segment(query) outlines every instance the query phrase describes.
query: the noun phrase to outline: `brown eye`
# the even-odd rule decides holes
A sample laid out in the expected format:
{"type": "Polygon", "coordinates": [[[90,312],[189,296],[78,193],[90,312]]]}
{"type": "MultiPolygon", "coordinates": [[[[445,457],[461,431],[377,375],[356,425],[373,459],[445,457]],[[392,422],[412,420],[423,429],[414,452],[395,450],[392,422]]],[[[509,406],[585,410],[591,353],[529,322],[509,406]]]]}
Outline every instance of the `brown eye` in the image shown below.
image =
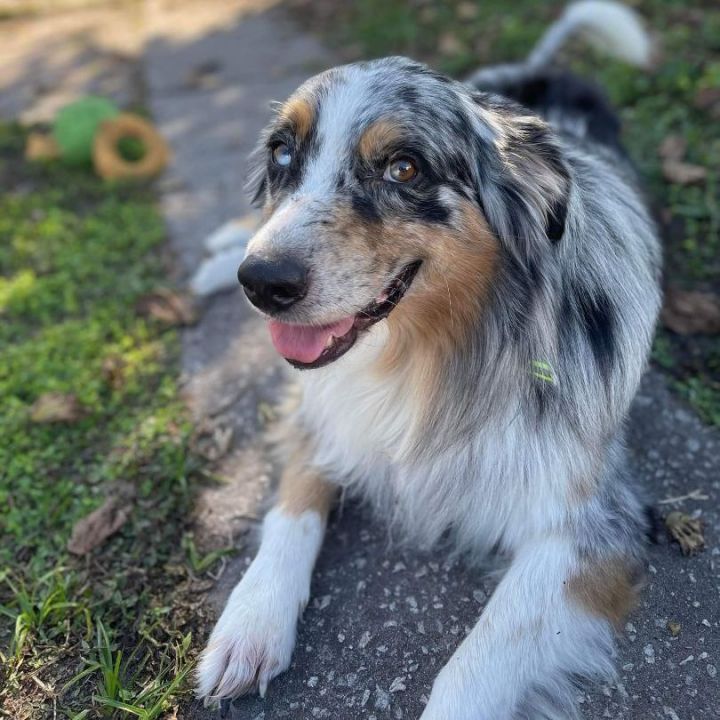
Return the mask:
{"type": "Polygon", "coordinates": [[[277,165],[284,167],[289,166],[292,161],[292,154],[288,145],[284,143],[281,143],[273,148],[272,152],[273,162],[277,165]]]}
{"type": "Polygon", "coordinates": [[[401,158],[390,163],[386,169],[384,179],[392,182],[403,183],[407,182],[415,178],[418,172],[414,163],[410,160],[406,158],[401,158]]]}

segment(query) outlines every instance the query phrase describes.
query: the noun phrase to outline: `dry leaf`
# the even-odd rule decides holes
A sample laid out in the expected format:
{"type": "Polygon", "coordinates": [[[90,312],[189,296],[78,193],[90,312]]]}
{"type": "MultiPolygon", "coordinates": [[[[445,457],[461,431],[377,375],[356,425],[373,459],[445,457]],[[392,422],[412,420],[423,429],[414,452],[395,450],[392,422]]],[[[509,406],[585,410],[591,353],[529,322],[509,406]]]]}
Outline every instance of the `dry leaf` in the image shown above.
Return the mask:
{"type": "Polygon", "coordinates": [[[49,392],[41,395],[32,406],[30,412],[31,420],[36,423],[48,423],[65,422],[70,423],[75,422],[81,418],[83,414],[83,407],[73,394],[67,394],[56,392],[49,392]]]}
{"type": "Polygon", "coordinates": [[[692,555],[704,549],[705,542],[704,541],[702,521],[698,519],[694,519],[688,515],[679,511],[675,511],[666,516],[665,523],[669,533],[673,539],[679,543],[683,555],[692,555]]]}
{"type": "Polygon", "coordinates": [[[685,335],[697,333],[708,334],[720,333],[720,296],[708,292],[692,291],[685,291],[670,287],[666,292],[664,306],[662,312],[662,320],[665,326],[678,334],[685,335]]]}
{"type": "Polygon", "coordinates": [[[668,620],[666,626],[672,637],[678,637],[681,631],[681,624],[670,620],[668,620]]]}
{"type": "Polygon", "coordinates": [[[687,141],[682,135],[673,134],[665,137],[659,146],[658,153],[661,158],[665,160],[683,160],[687,149],[687,141]]]}
{"type": "Polygon", "coordinates": [[[465,50],[464,46],[454,33],[446,32],[441,35],[438,42],[438,49],[440,53],[446,56],[452,56],[460,54],[465,50]]]}
{"type": "Polygon", "coordinates": [[[694,99],[694,105],[699,109],[707,111],[714,117],[720,117],[720,87],[709,87],[698,90],[694,99]]]}
{"type": "Polygon", "coordinates": [[[135,492],[134,486],[127,484],[122,484],[102,505],[87,516],[78,521],[73,528],[71,537],[68,543],[69,552],[81,556],[85,555],[100,545],[123,526],[131,514],[135,492]]]}
{"type": "Polygon", "coordinates": [[[459,19],[464,20],[473,20],[479,15],[479,6],[474,2],[461,2],[456,8],[456,14],[459,19]]]}
{"type": "Polygon", "coordinates": [[[436,7],[424,7],[419,11],[418,18],[421,23],[428,24],[432,24],[436,22],[438,15],[436,7]]]}
{"type": "Polygon", "coordinates": [[[704,181],[707,176],[707,169],[702,166],[672,159],[668,159],[663,162],[662,166],[663,174],[666,180],[677,184],[686,185],[698,183],[704,181]]]}
{"type": "Polygon", "coordinates": [[[122,356],[116,355],[110,355],[103,360],[101,371],[103,378],[108,385],[115,390],[121,389],[124,384],[126,363],[122,356]]]}
{"type": "Polygon", "coordinates": [[[198,320],[191,299],[166,289],[159,289],[140,298],[136,304],[136,311],[142,316],[152,318],[171,326],[185,326],[192,325],[198,320]]]}

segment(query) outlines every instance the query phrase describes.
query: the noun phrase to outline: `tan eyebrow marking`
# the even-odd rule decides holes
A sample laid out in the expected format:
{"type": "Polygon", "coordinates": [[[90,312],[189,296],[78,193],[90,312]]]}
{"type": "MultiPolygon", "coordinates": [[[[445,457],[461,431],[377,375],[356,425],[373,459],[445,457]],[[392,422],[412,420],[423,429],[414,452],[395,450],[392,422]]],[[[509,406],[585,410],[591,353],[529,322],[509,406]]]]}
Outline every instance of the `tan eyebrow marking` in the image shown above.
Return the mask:
{"type": "Polygon", "coordinates": [[[358,146],[358,151],[363,158],[368,160],[378,155],[381,151],[392,143],[400,139],[402,132],[401,127],[392,121],[387,119],[382,119],[375,122],[367,128],[361,137],[358,146]]]}
{"type": "Polygon", "coordinates": [[[305,98],[293,98],[284,105],[279,116],[292,124],[296,136],[298,140],[303,140],[308,136],[315,120],[315,110],[311,103],[305,98]]]}

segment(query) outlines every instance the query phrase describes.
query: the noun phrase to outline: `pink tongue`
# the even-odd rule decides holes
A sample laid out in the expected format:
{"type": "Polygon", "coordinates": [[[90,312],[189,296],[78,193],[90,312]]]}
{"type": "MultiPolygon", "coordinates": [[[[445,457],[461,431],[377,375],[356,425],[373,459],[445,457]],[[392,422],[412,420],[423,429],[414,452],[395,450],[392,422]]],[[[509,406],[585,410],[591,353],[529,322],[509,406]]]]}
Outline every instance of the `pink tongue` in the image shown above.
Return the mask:
{"type": "Polygon", "coordinates": [[[269,326],[272,342],[278,353],[287,359],[293,360],[303,363],[311,363],[318,359],[322,353],[330,337],[340,337],[344,335],[351,329],[355,318],[351,316],[330,325],[318,327],[286,324],[273,320],[269,321],[269,326]]]}

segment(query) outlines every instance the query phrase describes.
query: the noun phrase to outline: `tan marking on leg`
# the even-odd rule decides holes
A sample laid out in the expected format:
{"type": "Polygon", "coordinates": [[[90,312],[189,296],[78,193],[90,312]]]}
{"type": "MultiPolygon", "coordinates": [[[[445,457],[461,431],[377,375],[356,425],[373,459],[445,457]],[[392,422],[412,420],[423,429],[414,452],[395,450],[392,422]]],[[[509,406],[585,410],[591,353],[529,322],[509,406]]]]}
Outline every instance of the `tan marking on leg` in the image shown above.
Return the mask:
{"type": "Polygon", "coordinates": [[[585,567],[567,580],[566,591],[573,601],[592,614],[607,618],[618,628],[626,616],[636,603],[639,587],[627,562],[619,559],[598,562],[585,567]]]}
{"type": "Polygon", "coordinates": [[[315,110],[313,106],[306,98],[300,97],[293,97],[283,107],[280,113],[281,117],[285,119],[292,124],[297,139],[302,140],[307,137],[312,127],[315,117],[315,110]]]}
{"type": "Polygon", "coordinates": [[[367,128],[360,139],[358,146],[358,153],[366,160],[372,160],[383,154],[383,153],[392,143],[397,141],[401,136],[402,130],[398,125],[391,120],[386,119],[382,119],[375,122],[367,128]]]}
{"type": "Polygon", "coordinates": [[[321,473],[311,465],[310,438],[299,438],[288,444],[290,448],[282,473],[277,495],[277,507],[291,515],[299,515],[308,510],[316,511],[323,520],[327,518],[337,493],[337,487],[325,479],[321,473]]]}

